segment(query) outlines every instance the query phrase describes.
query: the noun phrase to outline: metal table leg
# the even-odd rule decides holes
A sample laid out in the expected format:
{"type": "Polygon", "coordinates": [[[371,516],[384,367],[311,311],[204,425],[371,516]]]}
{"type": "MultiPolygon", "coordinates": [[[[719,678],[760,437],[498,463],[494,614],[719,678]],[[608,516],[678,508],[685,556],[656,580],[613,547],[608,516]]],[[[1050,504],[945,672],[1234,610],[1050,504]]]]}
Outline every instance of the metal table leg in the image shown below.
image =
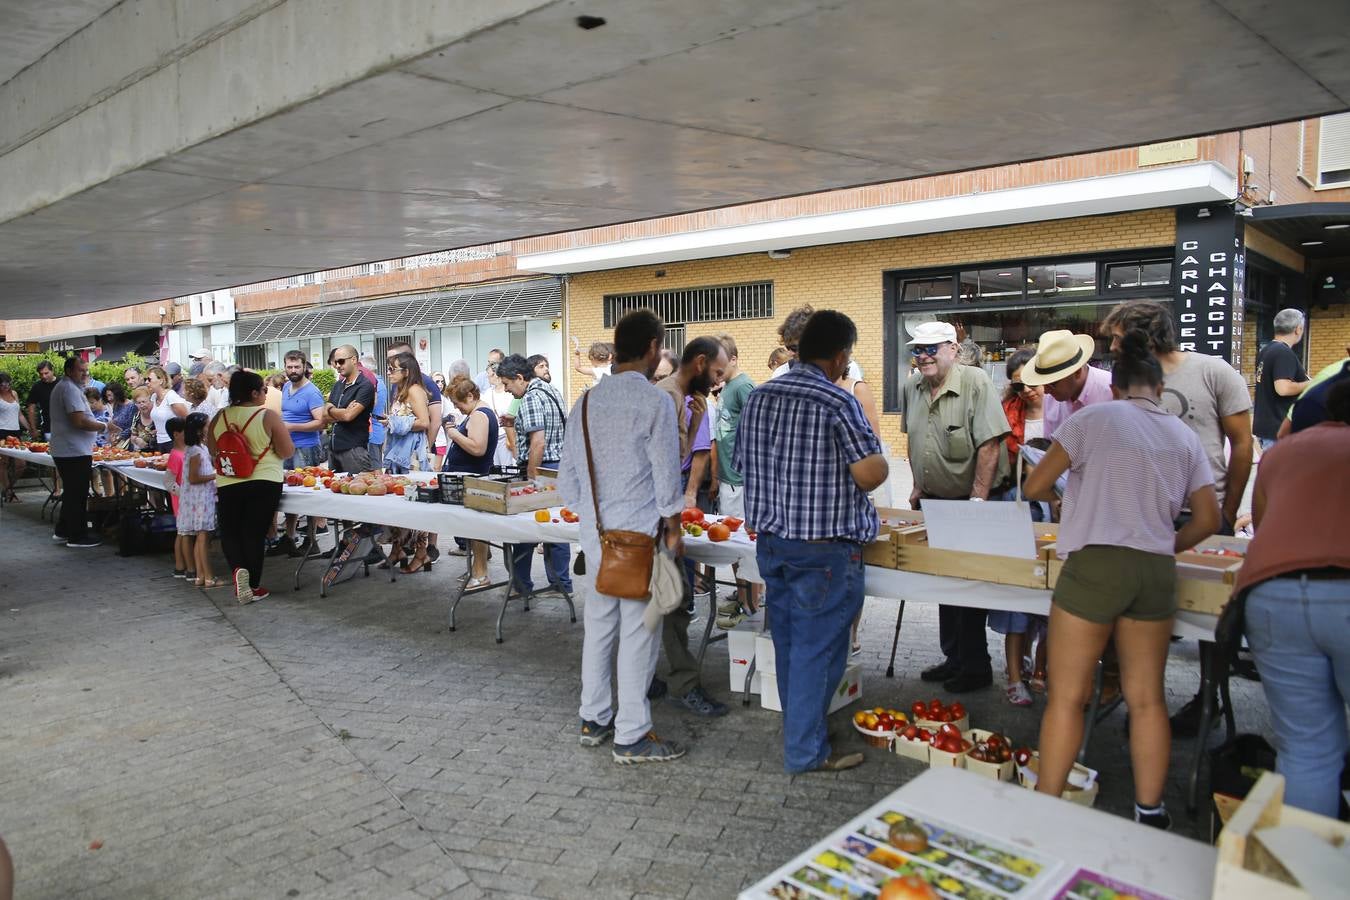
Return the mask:
{"type": "Polygon", "coordinates": [[[899,605],[896,622],[890,659],[885,675],[889,679],[894,677],[895,658],[905,609],[905,602],[902,598],[899,605]]]}

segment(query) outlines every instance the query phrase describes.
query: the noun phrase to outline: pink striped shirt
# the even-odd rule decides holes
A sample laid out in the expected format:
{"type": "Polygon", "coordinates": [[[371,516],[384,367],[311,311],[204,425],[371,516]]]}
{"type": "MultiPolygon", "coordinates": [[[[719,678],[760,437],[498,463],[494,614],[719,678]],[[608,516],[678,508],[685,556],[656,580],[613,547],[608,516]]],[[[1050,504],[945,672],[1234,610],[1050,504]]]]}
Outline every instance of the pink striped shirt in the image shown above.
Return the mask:
{"type": "Polygon", "coordinates": [[[1072,414],[1088,406],[1111,401],[1113,397],[1110,372],[1100,368],[1089,366],[1087,379],[1078,397],[1066,402],[1057,401],[1047,393],[1044,398],[1043,414],[1044,436],[1053,440],[1056,431],[1072,414]]]}
{"type": "Polygon", "coordinates": [[[1148,400],[1132,399],[1095,404],[1075,413],[1056,430],[1054,441],[1062,446],[1071,459],[1057,545],[1060,558],[1089,545],[1119,546],[1170,556],[1174,554],[1175,521],[1191,493],[1215,481],[1200,439],[1183,421],[1148,400]]]}

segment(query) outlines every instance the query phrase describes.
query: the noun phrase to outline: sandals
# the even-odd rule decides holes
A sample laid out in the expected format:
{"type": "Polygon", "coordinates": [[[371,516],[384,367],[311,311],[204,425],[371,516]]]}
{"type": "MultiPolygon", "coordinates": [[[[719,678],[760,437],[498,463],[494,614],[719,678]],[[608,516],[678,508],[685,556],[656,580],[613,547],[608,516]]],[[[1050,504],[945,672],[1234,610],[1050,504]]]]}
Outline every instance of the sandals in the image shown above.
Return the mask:
{"type": "Polygon", "coordinates": [[[214,578],[206,579],[198,578],[194,580],[193,584],[202,589],[207,590],[227,586],[228,582],[218,578],[214,578]]]}
{"type": "Polygon", "coordinates": [[[467,580],[464,587],[464,591],[469,591],[484,588],[491,584],[490,576],[486,576],[471,577],[467,580]]]}
{"type": "Polygon", "coordinates": [[[1036,693],[1046,693],[1047,673],[1043,668],[1034,672],[1028,682],[1030,689],[1036,693]]]}

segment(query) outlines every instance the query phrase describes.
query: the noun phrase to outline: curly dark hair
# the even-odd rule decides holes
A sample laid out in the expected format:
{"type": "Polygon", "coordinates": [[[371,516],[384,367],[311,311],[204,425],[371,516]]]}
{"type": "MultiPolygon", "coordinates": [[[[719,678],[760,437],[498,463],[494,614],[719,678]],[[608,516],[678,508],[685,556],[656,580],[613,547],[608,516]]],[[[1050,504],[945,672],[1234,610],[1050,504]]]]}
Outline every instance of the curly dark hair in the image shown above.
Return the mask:
{"type": "Polygon", "coordinates": [[[784,347],[796,353],[797,345],[809,319],[815,312],[813,307],[808,304],[797,308],[789,313],[777,330],[784,347]]]}
{"type": "Polygon", "coordinates": [[[1099,333],[1108,339],[1114,337],[1117,328],[1124,334],[1137,330],[1144,332],[1148,338],[1150,350],[1157,354],[1173,352],[1177,349],[1175,322],[1169,309],[1154,301],[1141,300],[1121,303],[1111,310],[1101,324],[1099,333]]]}

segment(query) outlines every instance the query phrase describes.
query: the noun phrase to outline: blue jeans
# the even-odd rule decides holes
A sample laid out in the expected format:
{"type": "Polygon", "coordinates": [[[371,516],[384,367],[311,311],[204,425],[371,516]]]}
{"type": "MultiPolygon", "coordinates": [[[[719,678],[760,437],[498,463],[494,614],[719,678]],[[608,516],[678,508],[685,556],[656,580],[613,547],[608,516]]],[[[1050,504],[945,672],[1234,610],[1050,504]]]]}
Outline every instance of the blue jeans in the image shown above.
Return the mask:
{"type": "MultiPolygon", "coordinates": [[[[570,572],[570,545],[563,543],[545,543],[544,559],[546,579],[551,584],[556,584],[570,594],[573,590],[570,572]]],[[[518,589],[528,591],[534,589],[531,573],[534,551],[537,543],[506,545],[511,556],[511,564],[512,576],[518,589]]],[[[594,564],[598,566],[598,559],[594,564]]]]}
{"type": "Polygon", "coordinates": [[[1347,749],[1346,704],[1350,691],[1350,579],[1322,580],[1293,576],[1267,580],[1249,591],[1246,608],[1245,633],[1259,671],[1274,725],[1274,742],[1278,753],[1277,771],[1286,778],[1285,803],[1335,819],[1338,813],[1340,774],[1347,749]]]}
{"type": "Polygon", "coordinates": [[[368,443],[368,451],[372,468],[378,469],[383,467],[383,456],[384,442],[378,443],[368,443]]]}
{"type": "Polygon", "coordinates": [[[1275,445],[1276,441],[1275,439],[1269,439],[1261,437],[1256,437],[1262,454],[1275,445]]]}
{"type": "Polygon", "coordinates": [[[831,750],[827,735],[826,714],[833,695],[845,671],[848,656],[850,624],[862,607],[864,571],[860,544],[845,542],[816,543],[786,539],[761,531],[757,543],[757,561],[766,585],[765,595],[776,658],[776,679],[783,712],[784,764],[788,773],[806,772],[818,767],[829,757],[831,750]]]}

